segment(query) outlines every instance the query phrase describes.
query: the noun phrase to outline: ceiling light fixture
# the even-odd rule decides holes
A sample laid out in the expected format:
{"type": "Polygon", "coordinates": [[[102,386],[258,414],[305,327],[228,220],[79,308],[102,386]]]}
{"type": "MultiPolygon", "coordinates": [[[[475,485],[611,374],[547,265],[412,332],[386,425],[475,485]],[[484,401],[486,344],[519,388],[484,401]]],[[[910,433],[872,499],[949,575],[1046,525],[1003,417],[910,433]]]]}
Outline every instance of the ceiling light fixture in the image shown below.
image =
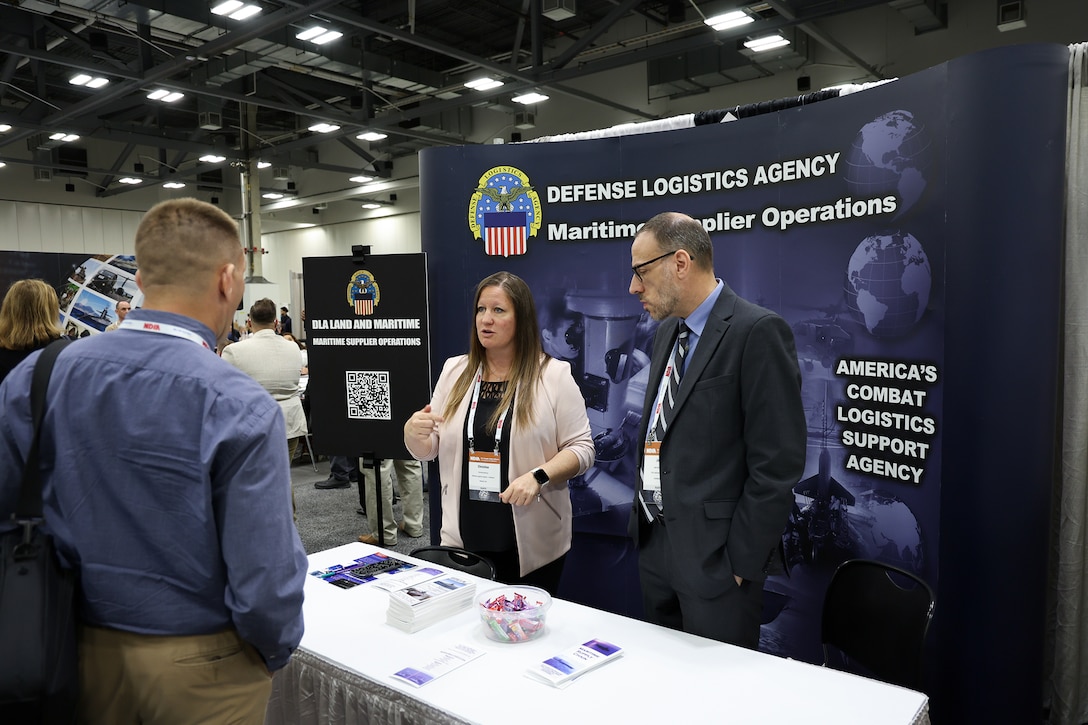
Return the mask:
{"type": "Polygon", "coordinates": [[[225,1],[213,7],[210,11],[214,14],[221,15],[226,15],[244,6],[244,3],[239,0],[225,0],[225,1]]]}
{"type": "Polygon", "coordinates": [[[742,26],[754,22],[754,18],[741,10],[736,10],[704,19],[704,23],[712,28],[716,31],[720,31],[742,26]]]}
{"type": "Polygon", "coordinates": [[[50,140],[68,143],[79,139],[80,135],[63,132],[57,132],[49,136],[50,140]]]}
{"type": "Polygon", "coordinates": [[[363,175],[359,175],[350,177],[350,181],[357,183],[366,183],[370,182],[374,180],[374,178],[369,176],[363,175]]]}
{"type": "Polygon", "coordinates": [[[370,141],[371,142],[378,141],[388,138],[387,134],[373,131],[365,132],[357,135],[356,138],[360,140],[370,141]]]}
{"type": "Polygon", "coordinates": [[[169,189],[178,189],[185,188],[186,184],[180,182],[176,182],[172,181],[170,182],[166,182],[162,184],[163,187],[169,189]]]}
{"type": "Polygon", "coordinates": [[[272,200],[276,200],[284,198],[284,194],[276,192],[267,192],[262,194],[262,198],[272,200]]]}
{"type": "Polygon", "coordinates": [[[297,39],[310,42],[317,45],[321,45],[332,41],[342,37],[343,33],[318,26],[314,26],[295,35],[297,39]]]}
{"type": "Polygon", "coordinates": [[[134,185],[141,184],[143,180],[135,177],[123,177],[118,179],[118,182],[123,184],[130,185],[134,185]]]}
{"type": "Polygon", "coordinates": [[[8,124],[0,124],[0,133],[5,133],[11,130],[12,126],[8,124]]]}
{"type": "Polygon", "coordinates": [[[367,209],[378,209],[382,207],[382,205],[378,203],[374,202],[367,202],[362,204],[362,208],[367,209]]]}
{"type": "Polygon", "coordinates": [[[764,36],[753,39],[746,40],[743,45],[754,53],[762,52],[789,45],[790,41],[778,34],[771,34],[773,35],[764,36]]]}
{"type": "Polygon", "coordinates": [[[263,169],[271,167],[271,162],[263,161],[258,161],[257,164],[257,168],[259,169],[263,169]]]}
{"type": "Polygon", "coordinates": [[[172,92],[165,89],[158,89],[146,95],[149,100],[158,100],[167,103],[172,103],[184,97],[184,94],[180,92],[172,92]]]}
{"type": "Polygon", "coordinates": [[[245,3],[238,0],[226,0],[212,8],[211,13],[218,15],[226,15],[235,20],[243,20],[262,12],[262,8],[258,5],[250,3],[245,3]]]}
{"type": "Polygon", "coordinates": [[[341,128],[339,125],[325,122],[318,122],[308,127],[308,131],[319,133],[330,133],[338,130],[341,128]]]}
{"type": "Polygon", "coordinates": [[[518,96],[514,96],[511,100],[515,102],[527,105],[544,101],[549,99],[549,96],[540,93],[536,91],[531,91],[529,92],[518,96]]]}
{"type": "Polygon", "coordinates": [[[0,168],[2,168],[6,166],[6,163],[4,162],[0,162],[0,168]]]}
{"type": "Polygon", "coordinates": [[[199,157],[199,161],[207,163],[219,163],[225,161],[226,157],[220,155],[214,154],[207,154],[199,157]]]}
{"type": "Polygon", "coordinates": [[[239,10],[229,16],[232,19],[241,21],[254,16],[262,12],[262,8],[259,6],[250,4],[244,6],[239,10]]]}
{"type": "Polygon", "coordinates": [[[100,88],[108,84],[109,80],[103,77],[96,77],[86,74],[78,74],[69,79],[69,83],[73,85],[96,89],[100,88]]]}
{"type": "Polygon", "coordinates": [[[481,77],[465,83],[464,86],[473,90],[480,91],[485,91],[500,87],[504,85],[504,82],[499,80],[488,77],[481,77]]]}

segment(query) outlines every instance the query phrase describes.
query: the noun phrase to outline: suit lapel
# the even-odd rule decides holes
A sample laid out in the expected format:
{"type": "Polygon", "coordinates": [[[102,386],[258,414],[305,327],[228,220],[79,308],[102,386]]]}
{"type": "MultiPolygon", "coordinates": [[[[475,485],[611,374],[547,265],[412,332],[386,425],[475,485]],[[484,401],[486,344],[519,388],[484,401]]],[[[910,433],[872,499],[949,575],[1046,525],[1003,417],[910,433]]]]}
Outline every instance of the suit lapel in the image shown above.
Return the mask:
{"type": "MultiPolygon", "coordinates": [[[[697,346],[684,371],[673,410],[672,420],[675,420],[689,397],[694,386],[701,378],[702,374],[708,363],[716,353],[730,325],[729,320],[732,316],[736,300],[736,296],[726,284],[715,304],[699,338],[697,346]]],[[[677,336],[674,330],[673,339],[677,336]]],[[[659,374],[663,373],[663,367],[659,374]]]]}

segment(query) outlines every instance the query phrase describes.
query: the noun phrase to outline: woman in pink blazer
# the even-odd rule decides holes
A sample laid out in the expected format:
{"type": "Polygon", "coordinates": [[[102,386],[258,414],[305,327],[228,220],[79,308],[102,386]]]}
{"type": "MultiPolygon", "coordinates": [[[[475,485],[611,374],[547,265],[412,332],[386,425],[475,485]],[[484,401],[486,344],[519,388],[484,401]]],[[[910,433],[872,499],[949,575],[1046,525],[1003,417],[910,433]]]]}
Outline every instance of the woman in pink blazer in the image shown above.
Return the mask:
{"type": "Polygon", "coordinates": [[[494,562],[500,582],[533,584],[555,594],[571,542],[572,509],[566,480],[586,471],[594,462],[594,448],[584,401],[567,363],[544,356],[532,293],[522,278],[501,271],[479,282],[474,299],[475,316],[468,354],[446,360],[430,404],[413,414],[403,429],[405,445],[417,460],[439,459],[442,511],[441,544],[468,549],[494,562]]]}

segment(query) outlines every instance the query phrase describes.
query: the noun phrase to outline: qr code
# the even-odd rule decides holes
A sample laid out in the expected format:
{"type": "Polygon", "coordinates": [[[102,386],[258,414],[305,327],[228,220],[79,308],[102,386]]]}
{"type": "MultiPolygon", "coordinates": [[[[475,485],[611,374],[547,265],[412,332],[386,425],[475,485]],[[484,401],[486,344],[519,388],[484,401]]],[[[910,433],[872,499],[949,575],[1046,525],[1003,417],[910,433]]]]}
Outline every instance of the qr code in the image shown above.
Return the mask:
{"type": "Polygon", "coordinates": [[[346,371],[346,383],[348,419],[377,420],[392,420],[392,415],[390,399],[389,372],[361,371],[346,371]]]}

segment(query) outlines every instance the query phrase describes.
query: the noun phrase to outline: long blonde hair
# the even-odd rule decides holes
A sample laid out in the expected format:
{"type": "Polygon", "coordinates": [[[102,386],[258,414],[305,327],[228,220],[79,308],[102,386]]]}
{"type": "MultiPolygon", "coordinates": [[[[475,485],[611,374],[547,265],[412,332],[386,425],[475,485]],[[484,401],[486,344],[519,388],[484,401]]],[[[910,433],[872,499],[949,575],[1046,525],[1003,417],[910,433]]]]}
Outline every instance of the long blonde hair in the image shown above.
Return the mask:
{"type": "Polygon", "coordinates": [[[494,430],[501,415],[514,402],[516,423],[527,428],[534,420],[532,392],[536,383],[540,379],[546,359],[543,352],[534,301],[528,285],[519,277],[503,270],[485,278],[477,285],[472,306],[468,363],[454,384],[443,412],[444,417],[451,418],[474,383],[476,374],[486,362],[486,351],[480,341],[476,328],[476,310],[483,291],[490,287],[500,287],[510,298],[515,314],[514,359],[507,385],[499,404],[487,422],[487,430],[494,430]],[[515,399],[515,393],[519,388],[523,393],[515,399]]]}
{"type": "Polygon", "coordinates": [[[0,347],[15,350],[36,349],[60,337],[62,333],[59,327],[59,302],[55,290],[41,279],[18,280],[11,284],[0,307],[0,347]]]}

